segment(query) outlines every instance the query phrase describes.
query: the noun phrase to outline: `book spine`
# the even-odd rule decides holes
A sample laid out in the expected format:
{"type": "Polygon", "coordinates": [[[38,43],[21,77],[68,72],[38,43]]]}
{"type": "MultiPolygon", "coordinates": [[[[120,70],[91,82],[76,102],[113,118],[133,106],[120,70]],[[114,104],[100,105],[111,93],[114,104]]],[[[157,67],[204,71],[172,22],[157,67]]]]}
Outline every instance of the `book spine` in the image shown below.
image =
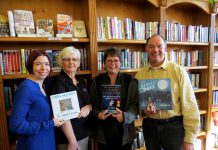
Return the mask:
{"type": "Polygon", "coordinates": [[[14,19],[13,12],[12,11],[8,11],[8,17],[10,32],[10,36],[15,37],[15,28],[14,19]]]}

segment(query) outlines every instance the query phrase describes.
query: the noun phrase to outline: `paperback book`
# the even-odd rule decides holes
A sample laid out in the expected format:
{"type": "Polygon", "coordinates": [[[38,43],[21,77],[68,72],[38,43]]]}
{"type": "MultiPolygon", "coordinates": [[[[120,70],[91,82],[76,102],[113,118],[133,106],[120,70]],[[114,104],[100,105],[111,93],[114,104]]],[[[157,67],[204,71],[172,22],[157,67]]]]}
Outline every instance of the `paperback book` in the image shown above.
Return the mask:
{"type": "Polygon", "coordinates": [[[139,80],[139,105],[141,114],[143,114],[144,110],[147,108],[147,104],[151,102],[152,102],[156,109],[157,110],[172,110],[172,101],[171,84],[171,80],[168,78],[163,78],[159,79],[151,79],[139,80]]]}
{"type": "Polygon", "coordinates": [[[15,10],[13,11],[14,15],[15,29],[15,31],[18,37],[36,37],[35,30],[34,22],[33,17],[32,11],[22,10],[15,10]]]}
{"type": "Polygon", "coordinates": [[[73,29],[72,22],[72,17],[69,15],[61,14],[57,14],[57,26],[58,34],[56,34],[56,37],[72,37],[73,35],[73,31],[72,27],[73,29]]]}
{"type": "Polygon", "coordinates": [[[114,115],[117,111],[116,110],[116,108],[120,108],[121,106],[121,85],[101,85],[102,91],[102,110],[108,110],[108,113],[113,113],[114,115]]]}
{"type": "Polygon", "coordinates": [[[8,18],[6,15],[1,15],[0,13],[0,37],[6,37],[10,36],[10,32],[8,18]]]}
{"type": "Polygon", "coordinates": [[[73,34],[74,32],[74,37],[87,37],[87,35],[84,21],[82,20],[74,20],[73,23],[73,32],[74,30],[73,34]]]}
{"type": "Polygon", "coordinates": [[[54,20],[48,19],[38,19],[36,22],[36,29],[37,37],[54,37],[53,21],[54,20]]]}
{"type": "Polygon", "coordinates": [[[69,91],[71,92],[67,92],[53,95],[50,96],[51,102],[53,113],[54,118],[56,118],[66,120],[72,119],[78,117],[78,115],[80,111],[79,103],[78,101],[77,92],[75,91],[69,91]]]}

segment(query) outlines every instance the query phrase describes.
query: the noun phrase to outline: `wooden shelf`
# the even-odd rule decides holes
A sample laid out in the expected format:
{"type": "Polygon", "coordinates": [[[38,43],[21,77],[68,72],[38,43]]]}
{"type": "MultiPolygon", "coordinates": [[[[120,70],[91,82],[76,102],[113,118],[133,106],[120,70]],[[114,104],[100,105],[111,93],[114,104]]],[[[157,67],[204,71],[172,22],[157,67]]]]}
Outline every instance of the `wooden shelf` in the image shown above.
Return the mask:
{"type": "MultiPolygon", "coordinates": [[[[120,72],[125,73],[135,73],[139,71],[140,70],[142,69],[140,68],[136,69],[121,69],[120,72]]],[[[101,73],[105,73],[107,71],[103,70],[99,70],[98,73],[100,74],[101,73]]]]}
{"type": "Polygon", "coordinates": [[[214,86],[213,89],[214,90],[218,90],[218,86],[214,86]]]}
{"type": "Polygon", "coordinates": [[[41,37],[0,37],[0,42],[31,42],[46,43],[65,43],[80,42],[89,42],[89,38],[63,38],[53,37],[49,38],[41,37]]]}
{"type": "Polygon", "coordinates": [[[197,88],[199,89],[194,89],[195,94],[196,93],[207,92],[207,88],[197,88]]]}
{"type": "Polygon", "coordinates": [[[205,110],[199,110],[201,115],[203,115],[207,113],[207,111],[205,110]]]}
{"type": "MultiPolygon", "coordinates": [[[[11,75],[7,74],[9,75],[2,75],[2,78],[5,79],[18,79],[27,78],[28,76],[28,74],[9,74],[11,75]]],[[[91,74],[91,71],[89,70],[81,70],[83,71],[79,71],[76,75],[86,75],[91,74]]],[[[57,72],[52,72],[50,76],[54,76],[59,74],[60,71],[55,71],[57,72]]]]}
{"type": "Polygon", "coordinates": [[[167,43],[166,41],[167,45],[182,45],[195,46],[207,46],[210,44],[208,43],[193,42],[175,42],[167,41],[167,43]]]}
{"type": "Polygon", "coordinates": [[[212,112],[214,112],[218,111],[218,107],[212,107],[212,112]]]}
{"type": "Polygon", "coordinates": [[[141,147],[141,148],[134,149],[137,150],[146,150],[146,148],[145,147],[141,147]]]}
{"type": "Polygon", "coordinates": [[[192,66],[190,67],[183,67],[187,70],[199,70],[197,69],[201,70],[204,69],[208,69],[208,66],[192,66]]]}
{"type": "Polygon", "coordinates": [[[135,127],[139,127],[143,125],[142,124],[143,118],[141,117],[139,118],[134,120],[134,123],[135,127]]]}
{"type": "Polygon", "coordinates": [[[200,131],[197,136],[198,137],[205,137],[206,136],[206,132],[204,131],[200,131]]]}
{"type": "Polygon", "coordinates": [[[120,39],[111,39],[109,40],[98,40],[98,43],[106,43],[121,44],[146,44],[146,40],[128,40],[122,39],[124,40],[120,39]]]}

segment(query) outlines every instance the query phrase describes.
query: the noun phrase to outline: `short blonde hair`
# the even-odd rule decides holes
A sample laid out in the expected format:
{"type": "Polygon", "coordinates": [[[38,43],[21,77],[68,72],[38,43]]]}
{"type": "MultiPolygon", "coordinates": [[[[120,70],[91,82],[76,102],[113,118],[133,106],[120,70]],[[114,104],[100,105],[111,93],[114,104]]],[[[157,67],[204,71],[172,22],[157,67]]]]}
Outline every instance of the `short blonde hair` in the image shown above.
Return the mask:
{"type": "Polygon", "coordinates": [[[68,56],[72,54],[73,55],[78,59],[80,60],[81,56],[79,49],[74,48],[76,47],[70,46],[68,47],[66,47],[62,49],[60,53],[58,58],[58,62],[59,66],[63,67],[62,66],[62,62],[64,58],[68,58],[68,56]]]}

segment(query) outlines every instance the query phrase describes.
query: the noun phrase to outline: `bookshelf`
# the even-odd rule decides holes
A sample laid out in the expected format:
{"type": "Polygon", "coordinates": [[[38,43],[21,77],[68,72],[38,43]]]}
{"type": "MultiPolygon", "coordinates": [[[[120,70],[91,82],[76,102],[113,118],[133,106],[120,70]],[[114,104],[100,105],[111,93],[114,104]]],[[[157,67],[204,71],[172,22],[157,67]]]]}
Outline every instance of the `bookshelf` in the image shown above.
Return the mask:
{"type": "MultiPolygon", "coordinates": [[[[57,14],[60,13],[65,14],[72,15],[74,20],[84,20],[88,36],[87,38],[55,38],[57,37],[49,38],[43,38],[39,37],[35,38],[17,37],[0,37],[0,51],[5,50],[22,49],[49,49],[60,50],[67,46],[74,46],[78,48],[86,48],[88,55],[88,70],[80,70],[77,74],[83,76],[90,81],[92,77],[93,60],[92,57],[91,50],[93,46],[94,40],[93,32],[89,32],[94,28],[93,24],[94,20],[92,13],[93,13],[93,0],[79,0],[81,1],[73,0],[70,1],[66,0],[61,1],[57,0],[50,1],[48,0],[42,0],[36,1],[32,0],[24,2],[21,0],[16,1],[11,0],[7,1],[1,2],[1,9],[0,14],[7,15],[7,11],[10,10],[20,9],[23,10],[31,10],[33,13],[34,22],[35,24],[37,19],[53,19],[54,28],[55,36],[57,32],[57,14]]],[[[14,74],[0,75],[0,114],[1,112],[0,121],[1,126],[0,131],[0,149],[8,150],[11,149],[15,149],[16,140],[8,131],[8,125],[7,123],[8,115],[5,108],[4,89],[3,89],[5,85],[9,85],[22,80],[28,76],[27,74],[14,74]]],[[[59,72],[55,72],[50,75],[55,75],[59,72]]]]}
{"type": "MultiPolygon", "coordinates": [[[[117,17],[117,19],[123,19],[130,18],[130,19],[146,23],[147,22],[159,22],[160,28],[160,32],[165,38],[166,32],[166,26],[165,21],[169,21],[173,23],[179,22],[184,25],[192,25],[197,26],[201,25],[205,27],[210,27],[211,33],[215,30],[215,26],[218,26],[218,16],[213,12],[211,10],[209,1],[201,0],[145,0],[93,0],[52,0],[54,1],[46,0],[29,0],[28,2],[24,2],[21,0],[8,0],[1,2],[0,10],[0,14],[7,14],[7,11],[16,9],[31,10],[33,13],[34,23],[37,19],[48,18],[53,20],[55,35],[57,30],[57,14],[60,13],[72,15],[74,20],[84,20],[88,36],[88,38],[36,38],[14,37],[0,37],[0,51],[7,49],[9,50],[16,49],[61,49],[64,47],[72,45],[76,47],[86,48],[88,53],[88,70],[82,70],[77,74],[84,76],[89,79],[93,78],[100,73],[105,72],[102,70],[98,70],[98,52],[104,50],[109,47],[116,47],[122,49],[126,48],[135,51],[144,52],[146,40],[106,39],[98,39],[98,30],[97,17],[107,18],[107,16],[112,17],[117,17]]],[[[199,133],[199,138],[203,140],[203,149],[205,149],[208,142],[206,139],[210,132],[211,114],[212,111],[218,111],[218,108],[211,108],[213,95],[213,91],[218,89],[217,87],[213,87],[213,72],[218,71],[218,67],[213,65],[213,57],[214,51],[218,51],[218,44],[214,42],[214,35],[210,34],[210,41],[206,42],[195,42],[168,40],[167,42],[168,50],[183,49],[186,51],[202,50],[203,59],[201,66],[190,66],[185,68],[188,72],[195,73],[200,73],[200,87],[194,91],[198,100],[201,112],[201,116],[205,116],[205,130],[199,133]]],[[[16,80],[21,80],[27,77],[27,74],[12,74],[10,75],[0,75],[0,125],[0,149],[7,150],[16,148],[15,147],[14,141],[10,141],[10,136],[8,132],[7,120],[7,116],[5,107],[4,92],[3,88],[5,84],[16,82],[16,80]]],[[[140,69],[136,68],[134,69],[130,68],[126,69],[120,71],[123,72],[134,74],[140,69]]],[[[58,73],[54,73],[51,75],[55,75],[58,73]]],[[[137,125],[141,125],[139,121],[137,125]]]]}

